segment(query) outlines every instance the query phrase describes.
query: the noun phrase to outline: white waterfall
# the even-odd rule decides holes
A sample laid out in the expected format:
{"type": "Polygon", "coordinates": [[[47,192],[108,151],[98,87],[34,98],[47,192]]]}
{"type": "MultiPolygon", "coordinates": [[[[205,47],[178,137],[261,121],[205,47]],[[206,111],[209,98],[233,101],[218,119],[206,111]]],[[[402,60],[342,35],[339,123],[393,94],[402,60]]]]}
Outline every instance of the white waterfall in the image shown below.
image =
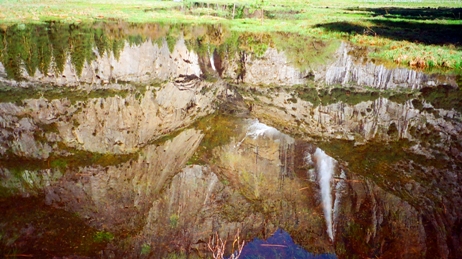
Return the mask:
{"type": "Polygon", "coordinates": [[[335,198],[333,212],[333,236],[335,236],[335,232],[336,228],[335,228],[338,217],[340,203],[342,196],[342,192],[345,190],[346,186],[346,175],[344,171],[342,169],[340,176],[340,178],[337,183],[335,187],[335,198]]]}
{"type": "Polygon", "coordinates": [[[331,184],[336,162],[333,158],[325,154],[326,153],[318,147],[313,155],[316,161],[316,170],[318,174],[317,178],[319,182],[322,202],[324,214],[325,219],[327,228],[327,232],[331,240],[333,240],[333,232],[332,213],[333,205],[331,188],[331,184]]]}
{"type": "MultiPolygon", "coordinates": [[[[313,155],[308,154],[305,159],[306,164],[315,165],[315,171],[308,171],[311,179],[315,178],[319,183],[323,209],[325,219],[329,238],[333,241],[334,239],[334,222],[339,205],[341,192],[344,188],[344,180],[346,177],[343,170],[341,176],[342,180],[336,185],[333,184],[333,177],[337,165],[337,161],[328,155],[321,149],[317,148],[313,155]],[[333,192],[332,187],[335,187],[335,207],[334,205],[334,201],[332,193],[333,192]]],[[[275,128],[259,122],[258,120],[251,120],[247,129],[246,135],[242,141],[237,144],[237,148],[247,137],[255,139],[262,136],[270,137],[274,139],[287,138],[286,143],[294,143],[294,139],[289,137],[275,128]]]]}
{"type": "Polygon", "coordinates": [[[210,48],[209,47],[208,52],[211,66],[214,71],[216,71],[216,69],[214,63],[214,57],[213,52],[214,51],[210,52],[210,48]]]}
{"type": "Polygon", "coordinates": [[[249,126],[248,127],[246,136],[248,136],[254,139],[264,135],[269,136],[283,135],[282,133],[275,128],[259,122],[258,120],[253,120],[249,126]]]}
{"type": "Polygon", "coordinates": [[[253,139],[256,139],[263,136],[270,137],[274,139],[278,139],[285,138],[287,143],[293,143],[294,139],[285,134],[282,133],[275,128],[262,123],[260,123],[258,119],[254,119],[252,120],[248,120],[248,125],[246,134],[242,140],[234,147],[238,149],[247,137],[249,137],[253,139]]]}

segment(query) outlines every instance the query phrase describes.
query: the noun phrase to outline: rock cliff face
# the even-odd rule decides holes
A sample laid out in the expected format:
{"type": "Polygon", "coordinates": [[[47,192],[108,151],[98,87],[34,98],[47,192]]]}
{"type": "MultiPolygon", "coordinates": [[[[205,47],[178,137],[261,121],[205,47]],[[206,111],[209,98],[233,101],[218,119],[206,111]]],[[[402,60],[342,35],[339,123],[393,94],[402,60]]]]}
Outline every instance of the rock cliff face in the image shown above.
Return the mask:
{"type": "Polygon", "coordinates": [[[150,141],[191,124],[195,119],[210,114],[217,108],[214,102],[217,95],[225,94],[227,88],[225,83],[210,83],[198,81],[192,89],[180,90],[172,81],[156,87],[150,85],[140,91],[129,93],[121,93],[112,97],[102,98],[91,98],[73,103],[65,97],[61,99],[48,100],[43,98],[24,100],[23,105],[8,103],[0,103],[2,126],[2,146],[0,154],[10,153],[20,156],[45,159],[56,149],[51,146],[59,142],[71,147],[92,152],[107,153],[133,153],[150,141]],[[51,133],[42,128],[52,129],[51,133]],[[37,139],[34,134],[41,137],[37,139]]]}
{"type": "Polygon", "coordinates": [[[90,151],[101,152],[123,153],[136,151],[138,147],[142,146],[154,138],[184,127],[192,123],[195,116],[200,117],[212,113],[215,108],[213,104],[214,98],[211,91],[203,95],[199,93],[203,89],[212,88],[220,93],[226,89],[225,85],[202,83],[192,90],[180,90],[172,83],[167,83],[163,88],[147,91],[137,99],[136,95],[129,95],[124,98],[116,96],[112,98],[100,99],[95,100],[69,119],[74,122],[72,125],[68,123],[58,124],[58,128],[64,137],[65,142],[90,151]]]}
{"type": "Polygon", "coordinates": [[[460,155],[462,150],[460,144],[462,125],[459,119],[461,114],[454,110],[437,109],[424,100],[416,99],[402,103],[397,103],[381,97],[374,100],[351,104],[342,101],[326,105],[313,103],[299,98],[290,90],[265,89],[249,94],[246,98],[253,101],[252,114],[262,120],[294,134],[300,134],[306,139],[315,141],[330,155],[336,158],[351,172],[365,177],[365,183],[369,184],[373,182],[382,188],[380,198],[375,197],[376,193],[369,186],[361,187],[352,184],[351,190],[355,192],[365,187],[370,196],[364,206],[372,206],[383,199],[389,204],[395,203],[407,213],[421,223],[415,224],[411,221],[399,223],[404,227],[408,227],[415,230],[414,234],[405,235],[414,237],[415,246],[424,254],[436,254],[444,258],[452,258],[460,251],[453,244],[459,242],[458,220],[461,216],[457,208],[462,205],[462,197],[456,193],[461,191],[459,177],[461,173],[460,155]],[[437,184],[434,177],[439,179],[437,184]]]}
{"type": "Polygon", "coordinates": [[[224,70],[222,76],[232,78],[247,84],[256,85],[279,85],[284,86],[297,85],[306,83],[306,78],[308,73],[304,71],[300,71],[290,63],[284,53],[274,48],[268,48],[261,58],[251,54],[239,53],[230,56],[229,59],[225,59],[223,66],[224,70]]]}
{"type": "Polygon", "coordinates": [[[269,47],[265,53],[260,57],[251,54],[241,53],[228,57],[224,63],[224,69],[223,76],[232,78],[239,81],[252,85],[271,85],[286,86],[301,85],[309,83],[310,77],[314,77],[319,84],[370,87],[384,90],[391,89],[420,89],[426,87],[434,87],[440,85],[447,85],[453,87],[458,87],[454,76],[448,76],[432,75],[405,68],[389,68],[380,64],[376,64],[371,61],[363,61],[364,57],[368,52],[357,54],[357,48],[346,43],[342,43],[334,55],[333,61],[323,65],[319,65],[313,68],[313,71],[303,71],[294,66],[287,58],[284,52],[269,47]]]}
{"type": "MultiPolygon", "coordinates": [[[[272,132],[250,130],[258,135],[250,134],[247,128],[252,122],[245,123],[243,128],[238,129],[234,139],[230,143],[215,147],[211,152],[216,163],[205,166],[193,165],[185,168],[173,178],[162,194],[154,201],[145,225],[141,233],[144,241],[153,244],[154,254],[162,254],[164,246],[175,247],[188,252],[205,250],[211,233],[217,232],[221,238],[231,244],[236,233],[241,232],[253,236],[268,237],[279,227],[286,229],[304,246],[320,253],[332,252],[332,248],[326,239],[317,239],[325,235],[322,224],[312,224],[312,222],[322,220],[322,215],[315,214],[316,207],[305,207],[313,202],[307,193],[294,191],[302,188],[306,182],[294,175],[293,161],[282,167],[294,154],[294,139],[277,131],[273,128],[272,132]],[[258,153],[254,153],[257,146],[258,153]]],[[[141,244],[134,242],[135,251],[139,249],[141,244]]]]}
{"type": "Polygon", "coordinates": [[[320,192],[319,198],[323,207],[329,206],[323,210],[328,232],[335,248],[336,255],[341,258],[349,258],[352,254],[359,255],[363,257],[382,256],[397,258],[422,258],[427,252],[425,241],[426,236],[423,223],[417,210],[403,199],[388,192],[366,177],[362,176],[340,163],[325,155],[319,155],[320,148],[307,147],[300,141],[297,149],[303,148],[306,156],[304,169],[309,168],[308,173],[309,179],[313,182],[311,191],[320,192]],[[325,181],[326,177],[331,177],[330,181],[325,181]],[[383,242],[384,238],[388,242],[383,242]]]}
{"type": "Polygon", "coordinates": [[[333,62],[313,67],[311,71],[301,70],[288,60],[284,52],[270,46],[260,57],[250,52],[242,51],[228,52],[221,57],[215,53],[203,53],[201,57],[193,51],[188,50],[183,37],[179,37],[171,52],[166,40],[155,43],[148,39],[144,42],[137,45],[125,44],[117,58],[111,52],[105,52],[101,55],[95,47],[92,51],[94,58],[90,61],[83,64],[82,71],[79,75],[69,55],[64,65],[63,72],[57,74],[52,65],[47,73],[42,73],[37,69],[33,76],[29,75],[25,68],[20,69],[18,77],[24,80],[18,81],[7,78],[6,68],[0,63],[0,81],[9,85],[25,87],[51,83],[58,86],[77,87],[88,89],[101,88],[108,88],[117,89],[124,88],[124,82],[149,82],[153,80],[167,80],[175,78],[181,75],[195,75],[199,77],[205,73],[207,68],[223,77],[228,78],[251,85],[270,85],[289,86],[307,84],[310,78],[314,77],[318,83],[330,85],[348,85],[365,86],[380,89],[395,89],[399,88],[418,89],[425,87],[434,87],[440,85],[457,86],[454,76],[447,76],[431,75],[405,68],[390,68],[363,59],[367,52],[359,49],[346,43],[342,43],[334,55],[333,62]]]}
{"type": "Polygon", "coordinates": [[[365,257],[369,257],[375,255],[379,255],[385,258],[421,258],[430,251],[426,243],[426,234],[423,222],[417,210],[401,198],[385,191],[374,183],[366,178],[358,177],[353,174],[350,174],[346,186],[339,202],[338,215],[336,223],[336,249],[337,255],[341,258],[349,258],[351,253],[365,257]],[[382,240],[389,240],[387,243],[382,240]]]}
{"type": "Polygon", "coordinates": [[[454,118],[460,117],[460,113],[454,110],[437,109],[424,100],[413,99],[400,103],[391,101],[387,98],[378,97],[373,100],[360,102],[354,105],[343,101],[338,101],[331,104],[314,104],[313,101],[308,101],[291,89],[269,88],[246,93],[247,99],[253,101],[252,111],[257,117],[268,118],[274,123],[289,130],[293,129],[294,133],[303,132],[308,136],[329,139],[340,139],[351,140],[358,144],[373,140],[390,141],[401,139],[406,139],[420,143],[423,135],[428,134],[427,137],[441,138],[443,144],[438,147],[444,148],[445,143],[450,145],[451,139],[458,137],[462,128],[460,121],[454,118]]]}
{"type": "Polygon", "coordinates": [[[199,131],[191,129],[183,131],[177,136],[161,144],[147,146],[140,151],[138,158],[113,166],[104,167],[98,166],[92,166],[82,167],[72,171],[68,171],[60,180],[45,188],[46,198],[47,203],[61,206],[67,210],[77,212],[96,226],[113,232],[124,231],[136,231],[140,226],[140,222],[146,221],[146,216],[152,205],[152,201],[159,197],[160,192],[168,180],[177,172],[181,170],[198,146],[203,136],[199,131]]]}
{"type": "Polygon", "coordinates": [[[334,62],[309,72],[296,69],[282,52],[269,47],[261,58],[245,52],[227,54],[221,57],[208,53],[199,55],[187,48],[181,36],[171,52],[165,39],[159,46],[149,41],[136,45],[125,44],[118,58],[105,52],[83,66],[81,75],[77,75],[69,56],[61,74],[36,72],[32,77],[22,70],[22,81],[7,79],[5,67],[0,66],[1,82],[6,92],[26,86],[23,93],[38,91],[39,97],[20,97],[0,103],[0,195],[6,197],[43,195],[47,204],[78,214],[88,224],[100,230],[113,232],[117,236],[102,252],[102,257],[152,257],[170,251],[205,252],[210,235],[216,232],[230,244],[238,230],[249,238],[270,236],[279,226],[288,231],[297,243],[315,253],[335,253],[341,258],[350,258],[352,254],[364,257],[420,258],[425,257],[456,258],[460,252],[461,198],[462,123],[459,109],[431,99],[423,92],[403,92],[406,101],[379,91],[371,93],[348,88],[335,97],[337,89],[329,89],[329,85],[366,86],[381,89],[419,89],[424,87],[445,86],[446,94],[456,86],[454,78],[430,75],[405,69],[392,69],[356,59],[353,47],[341,44],[334,62]],[[330,179],[322,186],[322,157],[314,158],[318,146],[336,160],[330,179]],[[203,119],[220,111],[228,116],[220,120],[203,119]],[[267,124],[241,118],[248,115],[248,103],[251,116],[267,124]],[[221,78],[241,83],[235,87],[221,78]],[[55,95],[56,87],[62,87],[62,91],[55,95]],[[306,84],[318,87],[293,87],[306,84]],[[331,203],[323,201],[327,194],[331,203]]]}
{"type": "Polygon", "coordinates": [[[330,65],[325,73],[317,76],[324,79],[328,85],[338,84],[343,85],[355,84],[361,86],[367,86],[380,89],[389,89],[404,88],[419,89],[425,87],[433,87],[439,85],[450,85],[457,88],[457,84],[453,78],[446,76],[430,75],[420,72],[404,68],[388,68],[383,65],[377,65],[370,61],[361,61],[365,55],[359,55],[355,56],[355,47],[350,46],[346,43],[342,43],[336,54],[338,57],[336,61],[330,65]]]}
{"type": "Polygon", "coordinates": [[[64,152],[57,145],[61,145],[80,150],[101,153],[134,153],[151,141],[191,124],[198,118],[212,113],[217,109],[216,100],[221,97],[225,98],[234,92],[222,81],[214,83],[200,80],[201,72],[197,55],[187,50],[183,39],[179,39],[176,44],[174,50],[171,54],[165,42],[160,46],[148,41],[138,46],[125,46],[118,60],[106,53],[85,66],[81,76],[75,75],[74,68],[68,61],[60,78],[54,78],[38,73],[31,77],[23,70],[24,81],[2,78],[2,82],[12,89],[16,86],[28,86],[24,91],[33,91],[34,86],[53,83],[55,88],[41,87],[42,98],[24,99],[11,103],[6,102],[0,104],[1,135],[0,154],[37,159],[47,159],[53,154],[64,152]],[[89,91],[88,96],[75,100],[74,96],[85,94],[81,90],[65,89],[53,97],[46,94],[57,87],[75,87],[89,91]],[[94,88],[103,88],[108,92],[92,98],[94,88]],[[195,76],[189,78],[188,82],[177,83],[176,79],[183,75],[195,76]]]}
{"type": "Polygon", "coordinates": [[[115,88],[120,87],[119,83],[130,82],[149,82],[154,79],[159,80],[166,80],[175,78],[182,74],[187,75],[193,74],[197,76],[201,75],[198,56],[197,54],[188,50],[182,37],[176,43],[171,54],[165,40],[159,45],[148,40],[138,45],[130,46],[127,42],[117,59],[112,53],[105,52],[101,56],[96,49],[93,49],[94,60],[89,63],[85,62],[80,75],[77,74],[76,69],[71,62],[71,57],[68,56],[62,73],[57,74],[51,69],[46,75],[37,70],[33,76],[30,76],[24,68],[21,72],[21,77],[25,79],[22,81],[7,79],[5,67],[0,64],[0,72],[1,80],[9,85],[27,87],[39,83],[43,84],[50,83],[62,87],[74,87],[88,84],[94,87],[107,85],[103,88],[115,88]]]}

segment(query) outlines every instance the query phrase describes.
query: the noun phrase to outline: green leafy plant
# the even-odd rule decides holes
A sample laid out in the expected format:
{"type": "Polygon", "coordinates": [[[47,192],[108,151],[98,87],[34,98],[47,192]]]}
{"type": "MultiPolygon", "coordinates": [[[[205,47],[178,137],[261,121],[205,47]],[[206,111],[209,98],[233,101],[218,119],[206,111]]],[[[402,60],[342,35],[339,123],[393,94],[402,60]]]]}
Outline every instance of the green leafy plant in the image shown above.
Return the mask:
{"type": "Polygon", "coordinates": [[[146,243],[142,245],[141,250],[141,255],[148,255],[151,251],[151,246],[148,244],[146,243]]]}
{"type": "Polygon", "coordinates": [[[93,240],[98,243],[104,242],[108,242],[114,239],[114,235],[112,233],[104,231],[97,231],[93,237],[93,240]]]}
{"type": "Polygon", "coordinates": [[[169,221],[171,228],[176,228],[178,226],[179,216],[178,214],[172,214],[169,219],[169,221]]]}

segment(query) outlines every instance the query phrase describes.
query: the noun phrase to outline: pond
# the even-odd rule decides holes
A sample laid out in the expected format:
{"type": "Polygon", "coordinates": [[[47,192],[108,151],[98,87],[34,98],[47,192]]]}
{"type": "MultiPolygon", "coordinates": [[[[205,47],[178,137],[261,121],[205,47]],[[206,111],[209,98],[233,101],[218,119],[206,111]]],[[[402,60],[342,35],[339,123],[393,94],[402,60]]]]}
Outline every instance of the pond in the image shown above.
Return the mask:
{"type": "Polygon", "coordinates": [[[238,255],[242,258],[458,258],[462,253],[462,108],[461,76],[457,74],[439,74],[413,70],[379,62],[368,57],[369,50],[338,41],[317,39],[286,33],[248,33],[231,31],[222,25],[132,24],[118,21],[113,23],[69,24],[50,22],[42,25],[19,24],[0,27],[0,207],[3,215],[0,219],[0,254],[6,257],[63,258],[227,258],[238,255]]]}

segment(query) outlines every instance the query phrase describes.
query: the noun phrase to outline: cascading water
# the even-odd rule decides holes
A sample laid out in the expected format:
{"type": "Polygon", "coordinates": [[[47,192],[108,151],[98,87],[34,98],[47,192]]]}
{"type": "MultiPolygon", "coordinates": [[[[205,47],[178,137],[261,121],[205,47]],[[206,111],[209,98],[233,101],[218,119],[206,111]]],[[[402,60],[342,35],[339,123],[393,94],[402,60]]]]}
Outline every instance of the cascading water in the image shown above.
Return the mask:
{"type": "MultiPolygon", "coordinates": [[[[264,136],[284,138],[289,138],[288,136],[282,133],[275,128],[269,126],[265,124],[261,123],[257,120],[250,120],[246,135],[245,136],[235,147],[235,148],[239,148],[242,143],[247,137],[252,137],[250,138],[256,139],[259,137],[264,136]]],[[[291,142],[290,140],[289,142],[293,143],[293,138],[291,142]]]]}
{"type": "Polygon", "coordinates": [[[325,154],[325,152],[318,147],[313,155],[316,161],[316,169],[318,176],[317,178],[319,183],[320,187],[323,209],[327,227],[327,232],[331,240],[333,240],[332,208],[333,206],[331,187],[331,183],[334,172],[336,161],[331,157],[325,154]]]}
{"type": "Polygon", "coordinates": [[[346,186],[346,176],[345,171],[342,170],[339,178],[336,185],[335,186],[335,198],[333,210],[333,236],[335,236],[336,230],[335,226],[337,221],[339,212],[340,202],[342,198],[342,192],[345,190],[346,186]]]}
{"type": "Polygon", "coordinates": [[[253,137],[251,138],[256,139],[257,137],[265,135],[270,136],[282,135],[282,133],[275,128],[259,122],[258,120],[253,120],[251,124],[249,125],[248,130],[246,136],[253,137]]]}
{"type": "Polygon", "coordinates": [[[209,57],[210,61],[210,64],[213,70],[216,71],[214,59],[213,51],[211,52],[209,47],[208,52],[209,55],[210,59],[209,57]]]}
{"type": "MultiPolygon", "coordinates": [[[[317,176],[311,175],[319,181],[323,210],[327,228],[327,233],[332,241],[334,237],[333,226],[333,209],[335,214],[335,212],[339,205],[339,199],[335,199],[335,208],[332,195],[332,181],[337,161],[329,156],[321,149],[317,148],[314,154],[308,154],[305,161],[310,164],[315,164],[317,176]]],[[[261,123],[257,120],[253,120],[248,127],[246,135],[242,141],[237,144],[238,148],[246,137],[256,139],[261,136],[265,136],[278,139],[287,136],[271,126],[261,123]]],[[[336,197],[340,198],[340,192],[343,188],[343,181],[337,184],[336,189],[336,197]]],[[[290,138],[289,142],[293,143],[294,139],[290,138]]],[[[345,178],[343,171],[341,178],[345,178]]],[[[314,172],[309,172],[310,174],[314,174],[314,172]]]]}

